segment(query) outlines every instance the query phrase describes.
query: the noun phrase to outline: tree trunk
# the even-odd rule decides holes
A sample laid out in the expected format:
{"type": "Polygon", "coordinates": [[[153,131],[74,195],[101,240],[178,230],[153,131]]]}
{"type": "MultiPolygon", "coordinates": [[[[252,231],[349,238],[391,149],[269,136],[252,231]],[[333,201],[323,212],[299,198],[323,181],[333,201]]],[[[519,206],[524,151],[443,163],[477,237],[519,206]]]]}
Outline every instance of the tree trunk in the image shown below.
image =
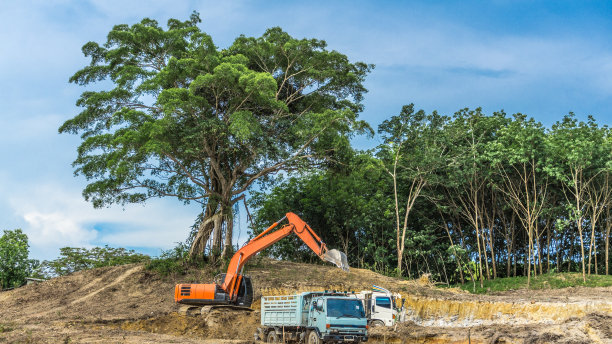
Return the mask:
{"type": "Polygon", "coordinates": [[[511,254],[512,248],[512,243],[506,245],[507,253],[507,272],[506,277],[510,277],[511,271],[511,258],[512,258],[511,254]]]}
{"type": "Polygon", "coordinates": [[[548,219],[547,222],[547,239],[546,237],[547,245],[547,249],[546,247],[547,255],[547,262],[546,273],[550,273],[550,234],[550,222],[549,224],[550,219],[548,219]]]}
{"type": "Polygon", "coordinates": [[[563,240],[565,236],[565,231],[563,231],[560,235],[560,237],[556,238],[556,244],[554,245],[556,250],[556,272],[561,272],[561,252],[563,240]]]}
{"type": "Polygon", "coordinates": [[[593,253],[593,249],[595,244],[595,234],[596,220],[594,216],[592,216],[591,227],[591,233],[589,245],[588,262],[588,267],[587,271],[589,276],[591,275],[591,265],[593,253]]]}
{"type": "Polygon", "coordinates": [[[541,236],[538,236],[538,261],[539,271],[539,275],[542,275],[543,271],[542,256],[543,249],[542,240],[541,236]]]}
{"type": "Polygon", "coordinates": [[[202,220],[200,223],[189,253],[189,257],[193,259],[198,256],[204,255],[205,251],[206,245],[214,229],[213,217],[215,213],[217,205],[217,202],[210,200],[209,201],[206,206],[203,216],[202,220]]]}
{"type": "Polygon", "coordinates": [[[489,229],[488,233],[489,233],[488,239],[491,252],[491,257],[493,274],[492,276],[494,280],[497,275],[495,255],[495,249],[493,237],[494,232],[495,220],[495,206],[496,204],[494,196],[492,202],[492,212],[491,216],[487,216],[487,221],[489,229]]]}
{"type": "Polygon", "coordinates": [[[598,275],[598,268],[597,251],[597,245],[595,245],[596,241],[596,238],[594,238],[594,250],[593,254],[594,258],[594,274],[597,275],[598,275]]]}
{"type": "Polygon", "coordinates": [[[586,271],[585,260],[584,243],[583,236],[582,221],[582,217],[578,217],[578,233],[580,237],[581,260],[583,282],[586,282],[586,271]]]}
{"type": "Polygon", "coordinates": [[[481,227],[482,232],[481,230],[482,236],[481,236],[483,251],[483,256],[485,264],[486,278],[488,280],[490,280],[490,272],[488,260],[489,259],[487,250],[486,233],[484,227],[481,227]]]}
{"type": "Polygon", "coordinates": [[[489,238],[491,250],[491,255],[493,274],[493,278],[494,280],[497,276],[495,253],[494,246],[493,233],[493,229],[492,226],[489,230],[489,238]]]}
{"type": "Polygon", "coordinates": [[[532,235],[532,230],[531,225],[528,229],[528,254],[527,259],[528,257],[527,266],[527,288],[528,290],[530,286],[531,272],[531,258],[533,250],[532,242],[533,244],[532,235]]]}
{"type": "Polygon", "coordinates": [[[514,247],[512,248],[513,266],[513,277],[516,277],[517,275],[517,265],[516,248],[514,247]]]}
{"type": "Polygon", "coordinates": [[[443,222],[443,225],[446,231],[449,238],[450,243],[453,248],[454,255],[455,257],[456,263],[459,269],[461,283],[463,286],[464,282],[464,278],[462,270],[462,266],[456,251],[456,248],[453,241],[452,237],[448,228],[448,223],[444,218],[441,211],[438,208],[438,211],[443,222]]]}
{"type": "Polygon", "coordinates": [[[213,240],[211,250],[211,255],[217,257],[221,252],[221,244],[223,235],[222,231],[223,219],[222,214],[220,211],[219,216],[215,217],[214,221],[213,240]]]}
{"type": "MultiPolygon", "coordinates": [[[[487,239],[486,241],[487,235],[485,229],[484,221],[483,216],[484,210],[482,209],[480,210],[478,219],[480,223],[480,226],[482,235],[481,235],[483,251],[484,258],[486,271],[486,276],[487,280],[490,280],[490,272],[488,260],[487,245],[487,239]]],[[[480,198],[484,200],[484,196],[480,198]]]]}
{"type": "Polygon", "coordinates": [[[570,246],[568,256],[568,263],[567,272],[571,272],[571,261],[573,254],[574,244],[575,238],[575,234],[573,231],[570,233],[569,244],[570,246]]]}
{"type": "Polygon", "coordinates": [[[610,218],[609,217],[606,225],[605,246],[605,271],[606,275],[609,275],[609,244],[610,230],[612,226],[612,223],[610,218]]]}
{"type": "Polygon", "coordinates": [[[478,227],[478,222],[477,217],[474,222],[475,226],[476,234],[476,239],[477,243],[478,253],[479,265],[478,263],[479,271],[480,286],[482,289],[483,285],[483,281],[482,264],[481,250],[480,237],[480,233],[478,227]]]}
{"type": "Polygon", "coordinates": [[[223,250],[221,256],[222,259],[225,260],[229,258],[229,255],[233,253],[233,224],[234,224],[232,207],[230,205],[229,212],[224,217],[225,222],[226,226],[225,241],[223,250]]]}

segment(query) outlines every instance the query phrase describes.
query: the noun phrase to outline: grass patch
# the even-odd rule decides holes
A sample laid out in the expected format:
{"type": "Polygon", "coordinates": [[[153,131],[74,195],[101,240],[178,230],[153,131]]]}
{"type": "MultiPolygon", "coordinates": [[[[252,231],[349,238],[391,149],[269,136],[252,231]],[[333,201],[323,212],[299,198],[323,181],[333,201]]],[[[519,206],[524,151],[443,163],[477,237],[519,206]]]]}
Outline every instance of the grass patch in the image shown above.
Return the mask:
{"type": "Polygon", "coordinates": [[[0,333],[4,333],[13,331],[14,329],[12,325],[5,323],[0,323],[0,333]]]}
{"type": "MultiPolygon", "coordinates": [[[[557,289],[571,287],[605,287],[612,286],[612,276],[600,275],[595,275],[587,276],[586,282],[583,282],[581,273],[550,273],[531,278],[530,289],[557,289]]],[[[497,292],[511,290],[523,289],[527,288],[527,277],[522,276],[518,277],[499,278],[483,282],[483,289],[477,280],[475,291],[471,282],[466,283],[463,285],[456,285],[450,286],[463,289],[472,293],[483,294],[490,292],[497,292]]]]}

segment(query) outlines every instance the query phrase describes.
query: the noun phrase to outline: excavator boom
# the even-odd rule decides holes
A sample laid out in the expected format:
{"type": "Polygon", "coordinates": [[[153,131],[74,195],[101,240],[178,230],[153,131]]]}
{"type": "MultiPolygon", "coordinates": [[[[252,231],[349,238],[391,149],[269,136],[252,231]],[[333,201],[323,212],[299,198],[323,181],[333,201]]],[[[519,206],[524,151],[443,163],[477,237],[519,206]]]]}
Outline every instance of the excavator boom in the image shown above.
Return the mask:
{"type": "Polygon", "coordinates": [[[329,250],[315,232],[302,220],[295,214],[290,212],[282,219],[276,222],[237,251],[231,259],[226,273],[221,284],[178,284],[175,288],[175,301],[184,304],[237,304],[249,307],[252,300],[252,286],[249,278],[241,274],[243,267],[250,258],[287,236],[294,233],[323,260],[333,263],[345,271],[349,270],[346,254],[334,249],[329,250]],[[289,223],[278,230],[272,231],[286,218],[289,223]],[[247,295],[250,291],[251,295],[247,295]]]}

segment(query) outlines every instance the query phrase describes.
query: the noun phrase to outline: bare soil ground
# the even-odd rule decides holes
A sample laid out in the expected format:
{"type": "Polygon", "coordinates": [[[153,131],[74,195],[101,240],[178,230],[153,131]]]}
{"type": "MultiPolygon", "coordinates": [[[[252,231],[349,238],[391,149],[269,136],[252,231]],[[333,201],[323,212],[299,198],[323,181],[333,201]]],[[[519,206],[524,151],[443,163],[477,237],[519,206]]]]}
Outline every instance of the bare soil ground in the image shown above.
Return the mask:
{"type": "Polygon", "coordinates": [[[253,334],[259,323],[259,298],[263,295],[276,295],[309,290],[367,290],[374,284],[381,285],[412,299],[415,309],[412,320],[394,328],[372,329],[370,342],[379,343],[612,343],[612,288],[571,288],[558,290],[518,291],[506,292],[495,295],[472,295],[459,290],[442,290],[434,288],[427,280],[405,281],[379,275],[368,270],[352,269],[350,273],[345,273],[332,266],[302,264],[264,260],[259,260],[249,267],[247,273],[252,276],[255,289],[254,312],[223,310],[214,310],[204,315],[186,316],[178,313],[179,307],[173,301],[174,284],[192,282],[209,283],[213,279],[212,271],[194,271],[182,276],[162,278],[138,265],[111,267],[79,272],[44,282],[0,293],[0,343],[252,343],[253,334]],[[498,314],[517,311],[539,313],[536,317],[523,314],[498,314]],[[444,315],[456,311],[457,315],[444,315]]]}

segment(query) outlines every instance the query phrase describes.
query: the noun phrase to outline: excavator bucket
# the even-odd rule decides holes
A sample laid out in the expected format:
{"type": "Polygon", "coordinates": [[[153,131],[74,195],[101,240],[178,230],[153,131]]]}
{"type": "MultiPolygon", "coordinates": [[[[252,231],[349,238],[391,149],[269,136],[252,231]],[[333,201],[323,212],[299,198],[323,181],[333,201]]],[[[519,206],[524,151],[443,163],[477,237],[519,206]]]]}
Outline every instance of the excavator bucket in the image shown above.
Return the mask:
{"type": "Polygon", "coordinates": [[[343,270],[347,272],[349,271],[349,267],[347,258],[346,254],[336,249],[332,249],[325,252],[322,257],[325,260],[334,264],[343,270]]]}

